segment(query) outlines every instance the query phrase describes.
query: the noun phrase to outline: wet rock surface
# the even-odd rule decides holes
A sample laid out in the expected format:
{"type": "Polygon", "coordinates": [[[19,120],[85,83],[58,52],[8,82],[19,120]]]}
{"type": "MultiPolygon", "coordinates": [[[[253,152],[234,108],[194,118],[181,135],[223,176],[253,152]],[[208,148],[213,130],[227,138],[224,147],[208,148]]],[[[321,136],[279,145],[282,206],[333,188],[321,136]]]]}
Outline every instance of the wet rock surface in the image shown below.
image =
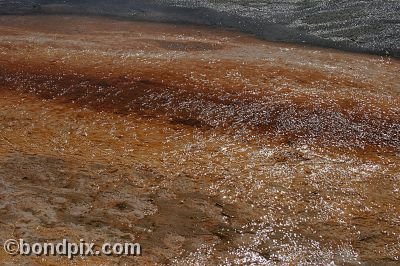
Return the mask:
{"type": "MultiPolygon", "coordinates": [[[[86,265],[176,264],[180,265],[317,263],[322,264],[381,263],[396,264],[399,260],[400,243],[399,150],[400,122],[398,73],[400,65],[395,59],[267,43],[239,33],[199,27],[120,21],[108,19],[62,16],[8,16],[0,18],[0,215],[0,240],[21,237],[31,241],[92,240],[97,243],[134,241],[142,244],[144,254],[140,257],[99,257],[77,258],[71,263],[86,265]]],[[[10,257],[0,250],[0,261],[11,264],[41,265],[72,264],[65,258],[10,257]]]]}
{"type": "Polygon", "coordinates": [[[53,14],[62,13],[89,14],[114,16],[132,19],[212,25],[227,27],[251,33],[271,41],[282,41],[298,43],[305,43],[354,51],[360,51],[400,57],[400,3],[396,1],[385,0],[373,1],[359,1],[349,0],[343,1],[321,0],[292,0],[288,1],[272,0],[224,0],[216,1],[202,0],[184,1],[180,0],[146,1],[136,1],[122,0],[116,1],[100,0],[86,0],[82,1],[69,0],[65,1],[53,0],[24,0],[14,1],[2,0],[0,4],[0,14],[43,13],[53,14]]]}

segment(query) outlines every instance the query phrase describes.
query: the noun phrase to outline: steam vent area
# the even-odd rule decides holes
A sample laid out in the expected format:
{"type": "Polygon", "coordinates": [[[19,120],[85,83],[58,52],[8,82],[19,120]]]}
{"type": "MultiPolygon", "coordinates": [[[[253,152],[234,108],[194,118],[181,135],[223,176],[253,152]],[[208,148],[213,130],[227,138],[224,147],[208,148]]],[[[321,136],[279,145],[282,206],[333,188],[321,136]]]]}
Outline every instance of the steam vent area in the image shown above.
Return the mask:
{"type": "Polygon", "coordinates": [[[348,265],[400,265],[400,59],[391,57],[348,52],[309,46],[264,41],[246,33],[220,28],[190,25],[132,21],[105,17],[37,14],[20,16],[0,16],[0,240],[21,239],[31,243],[58,242],[64,239],[79,243],[80,239],[99,244],[127,242],[141,243],[142,256],[78,256],[71,260],[64,256],[11,256],[0,248],[0,265],[348,265]]]}

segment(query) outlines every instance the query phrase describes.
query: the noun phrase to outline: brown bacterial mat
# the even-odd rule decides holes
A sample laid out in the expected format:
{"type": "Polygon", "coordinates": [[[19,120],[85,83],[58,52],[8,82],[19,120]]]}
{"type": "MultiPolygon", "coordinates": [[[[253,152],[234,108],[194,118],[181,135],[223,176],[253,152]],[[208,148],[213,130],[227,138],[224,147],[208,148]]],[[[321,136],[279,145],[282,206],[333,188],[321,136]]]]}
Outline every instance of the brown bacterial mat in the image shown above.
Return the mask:
{"type": "MultiPolygon", "coordinates": [[[[202,27],[125,21],[81,16],[2,16],[0,23],[0,239],[23,238],[32,242],[85,239],[97,242],[139,242],[144,254],[139,257],[78,257],[72,262],[78,265],[133,265],[175,264],[182,265],[246,264],[359,263],[398,263],[400,252],[400,61],[388,58],[261,41],[241,33],[202,27]]],[[[7,263],[45,265],[70,265],[71,261],[63,257],[11,257],[1,250],[0,260],[7,263]]]]}

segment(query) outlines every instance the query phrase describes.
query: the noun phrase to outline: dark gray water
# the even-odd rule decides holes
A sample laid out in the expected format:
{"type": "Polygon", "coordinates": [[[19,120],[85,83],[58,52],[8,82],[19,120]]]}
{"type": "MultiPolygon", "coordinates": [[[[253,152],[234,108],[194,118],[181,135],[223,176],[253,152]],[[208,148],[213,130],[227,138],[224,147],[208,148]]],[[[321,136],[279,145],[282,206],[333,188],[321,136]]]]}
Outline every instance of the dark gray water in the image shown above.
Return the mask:
{"type": "Polygon", "coordinates": [[[22,0],[18,1],[0,0],[0,14],[29,13],[71,13],[105,15],[117,16],[132,19],[213,25],[228,27],[255,34],[260,37],[268,40],[310,44],[347,50],[393,55],[400,58],[400,0],[378,0],[289,0],[285,1],[273,0],[165,0],[158,1],[150,0],[53,0],[22,0]]]}

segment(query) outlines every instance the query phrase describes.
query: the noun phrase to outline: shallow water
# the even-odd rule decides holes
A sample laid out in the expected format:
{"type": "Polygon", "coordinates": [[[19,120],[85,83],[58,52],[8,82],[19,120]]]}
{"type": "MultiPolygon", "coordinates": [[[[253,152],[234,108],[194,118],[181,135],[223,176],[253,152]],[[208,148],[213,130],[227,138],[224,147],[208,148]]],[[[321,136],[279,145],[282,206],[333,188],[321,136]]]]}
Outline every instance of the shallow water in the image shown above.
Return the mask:
{"type": "Polygon", "coordinates": [[[0,14],[89,14],[113,16],[128,19],[165,22],[192,23],[203,25],[214,25],[233,28],[242,31],[252,33],[269,41],[280,41],[309,44],[355,51],[360,51],[384,55],[389,54],[400,58],[400,2],[387,0],[363,1],[348,0],[344,1],[318,0],[292,0],[288,1],[274,0],[221,0],[217,1],[203,0],[169,0],[157,1],[153,0],[139,1],[120,0],[116,1],[98,0],[21,0],[17,1],[1,0],[0,5],[0,14]]]}
{"type": "MultiPolygon", "coordinates": [[[[29,240],[90,239],[100,243],[106,239],[118,242],[128,240],[141,243],[144,251],[143,257],[78,258],[72,262],[80,265],[149,264],[211,265],[335,264],[398,264],[400,251],[400,156],[399,61],[390,58],[263,42],[245,34],[193,26],[183,26],[94,18],[59,16],[7,16],[0,18],[0,138],[0,184],[1,240],[19,236],[29,240]]],[[[0,250],[0,260],[9,263],[50,265],[72,263],[64,258],[9,257],[0,250]]]]}

